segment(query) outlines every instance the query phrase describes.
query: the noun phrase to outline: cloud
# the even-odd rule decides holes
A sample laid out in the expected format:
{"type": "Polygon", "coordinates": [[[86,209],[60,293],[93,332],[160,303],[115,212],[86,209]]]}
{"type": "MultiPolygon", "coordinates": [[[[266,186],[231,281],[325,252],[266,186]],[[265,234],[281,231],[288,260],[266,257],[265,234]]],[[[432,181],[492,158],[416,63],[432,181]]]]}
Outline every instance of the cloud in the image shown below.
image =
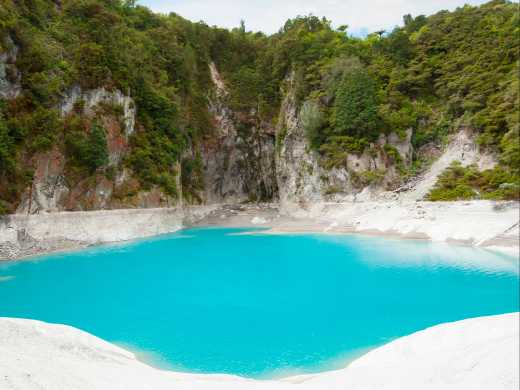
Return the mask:
{"type": "Polygon", "coordinates": [[[247,30],[275,33],[288,19],[300,15],[306,15],[311,13],[317,16],[324,16],[332,21],[334,26],[348,24],[350,33],[359,34],[376,31],[380,29],[389,29],[401,24],[403,15],[409,13],[415,16],[421,14],[428,15],[444,9],[452,10],[467,3],[474,5],[481,4],[486,0],[334,0],[186,0],[139,0],[140,4],[147,6],[156,12],[166,13],[173,12],[193,21],[202,20],[208,24],[228,28],[232,28],[238,26],[241,19],[245,20],[247,30]]]}

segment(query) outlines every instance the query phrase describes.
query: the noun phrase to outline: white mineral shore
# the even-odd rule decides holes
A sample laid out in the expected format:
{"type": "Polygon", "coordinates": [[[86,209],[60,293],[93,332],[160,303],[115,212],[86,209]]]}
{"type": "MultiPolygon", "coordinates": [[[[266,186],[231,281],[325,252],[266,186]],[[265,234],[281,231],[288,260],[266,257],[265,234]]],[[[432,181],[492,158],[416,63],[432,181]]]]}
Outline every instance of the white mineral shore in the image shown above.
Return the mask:
{"type": "Polygon", "coordinates": [[[520,212],[518,202],[467,201],[463,202],[436,202],[380,201],[372,202],[317,203],[305,211],[298,209],[289,212],[298,219],[296,224],[275,227],[273,231],[296,230],[315,230],[327,232],[352,232],[396,236],[404,238],[418,238],[441,242],[461,243],[506,252],[513,255],[519,256],[519,226],[520,212]]]}
{"type": "Polygon", "coordinates": [[[15,214],[0,218],[0,259],[13,259],[42,253],[75,248],[104,243],[126,241],[146,237],[175,232],[191,221],[199,220],[214,210],[218,206],[199,206],[197,207],[172,208],[138,209],[104,210],[81,212],[45,212],[37,214],[15,214]]]}
{"type": "Polygon", "coordinates": [[[240,390],[245,389],[264,390],[324,390],[332,389],[367,390],[447,389],[460,390],[515,390],[519,388],[519,312],[496,316],[475,318],[436,326],[396,340],[369,352],[341,370],[287,378],[279,380],[260,381],[225,375],[186,374],[159,370],[138,361],[134,354],[80,330],[67,326],[50,324],[32,320],[0,318],[0,390],[24,389],[55,390],[160,390],[165,389],[188,390],[240,390]]]}
{"type": "Polygon", "coordinates": [[[61,212],[26,215],[15,214],[0,219],[0,259],[14,259],[40,253],[71,249],[100,243],[124,241],[161,234],[174,232],[186,226],[202,226],[269,227],[271,233],[315,232],[332,233],[363,233],[457,243],[478,246],[519,257],[519,202],[470,201],[464,202],[436,202],[394,201],[376,201],[329,203],[319,202],[302,207],[280,206],[275,204],[225,205],[195,206],[181,208],[112,210],[81,212],[61,212]]]}

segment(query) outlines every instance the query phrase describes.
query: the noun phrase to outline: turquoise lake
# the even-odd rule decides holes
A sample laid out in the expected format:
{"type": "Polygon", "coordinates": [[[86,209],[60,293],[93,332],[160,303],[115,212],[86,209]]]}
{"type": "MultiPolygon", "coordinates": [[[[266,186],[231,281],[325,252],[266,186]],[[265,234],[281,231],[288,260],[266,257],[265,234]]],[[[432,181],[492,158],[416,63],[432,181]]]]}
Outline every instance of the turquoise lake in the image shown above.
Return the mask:
{"type": "Polygon", "coordinates": [[[44,256],[25,261],[0,264],[0,316],[28,318],[71,325],[136,352],[140,359],[159,367],[189,372],[226,373],[262,378],[335,369],[368,350],[400,337],[436,324],[480,316],[519,311],[519,272],[517,259],[475,248],[431,243],[424,241],[399,240],[353,235],[267,235],[260,232],[242,229],[200,228],[119,245],[107,245],[74,252],[44,256]]]}

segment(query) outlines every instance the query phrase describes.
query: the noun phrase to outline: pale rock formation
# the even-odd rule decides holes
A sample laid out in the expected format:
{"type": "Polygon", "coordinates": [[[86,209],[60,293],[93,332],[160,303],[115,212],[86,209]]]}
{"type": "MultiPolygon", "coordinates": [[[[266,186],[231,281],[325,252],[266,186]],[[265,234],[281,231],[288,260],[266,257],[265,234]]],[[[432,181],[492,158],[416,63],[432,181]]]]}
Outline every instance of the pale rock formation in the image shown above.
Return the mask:
{"type": "Polygon", "coordinates": [[[19,49],[17,45],[12,40],[10,36],[6,37],[4,45],[8,48],[7,51],[0,52],[0,98],[7,99],[12,99],[17,97],[21,92],[21,83],[20,85],[21,75],[15,65],[19,49]]]}
{"type": "Polygon", "coordinates": [[[208,390],[330,390],[338,389],[361,390],[517,390],[519,385],[519,317],[517,312],[498,316],[484,317],[439,325],[396,340],[369,352],[341,370],[275,380],[259,381],[226,375],[185,374],[155,369],[138,361],[134,354],[80,330],[67,326],[49,324],[31,320],[0,318],[0,388],[6,390],[24,389],[81,390],[141,390],[145,389],[208,390]]]}
{"type": "Polygon", "coordinates": [[[433,187],[437,181],[438,176],[455,161],[459,161],[463,167],[476,164],[480,170],[491,169],[496,165],[497,161],[496,156],[486,153],[480,151],[475,139],[475,135],[471,129],[467,128],[462,128],[452,136],[448,144],[442,153],[424,173],[402,188],[402,194],[399,196],[404,200],[420,200],[424,198],[433,187]]]}
{"type": "Polygon", "coordinates": [[[83,102],[83,108],[86,114],[92,114],[94,109],[101,103],[107,103],[122,107],[123,111],[123,118],[125,130],[125,134],[127,137],[134,132],[135,124],[136,107],[132,98],[123,94],[120,90],[108,91],[104,88],[100,88],[84,91],[79,86],[75,86],[68,91],[61,103],[59,108],[62,115],[64,116],[73,110],[75,104],[79,102],[83,102]]]}
{"type": "Polygon", "coordinates": [[[74,248],[103,243],[125,241],[145,237],[174,232],[183,227],[187,219],[192,222],[198,220],[209,214],[216,207],[208,206],[174,208],[109,210],[82,212],[59,212],[32,214],[16,214],[0,218],[0,259],[6,259],[32,255],[44,252],[74,248]]]}
{"type": "Polygon", "coordinates": [[[371,148],[372,152],[366,151],[361,154],[352,153],[347,155],[343,166],[329,169],[322,166],[318,153],[311,150],[306,138],[301,118],[301,112],[298,111],[294,93],[294,74],[286,80],[286,89],[282,103],[276,131],[277,139],[276,167],[279,192],[279,199],[282,209],[308,208],[317,202],[328,201],[343,201],[366,200],[379,197],[386,189],[399,183],[400,176],[396,162],[391,161],[385,149],[387,145],[393,147],[400,154],[401,163],[405,166],[411,163],[413,150],[411,141],[412,135],[412,129],[407,130],[402,138],[393,132],[387,135],[382,134],[377,141],[371,148]],[[361,175],[367,172],[376,172],[381,174],[381,180],[372,185],[360,186],[353,175],[361,175]]]}
{"type": "MultiPolygon", "coordinates": [[[[276,171],[279,193],[279,200],[282,207],[304,206],[308,203],[318,202],[322,200],[322,181],[320,177],[321,170],[316,153],[310,150],[305,137],[296,103],[294,92],[294,73],[286,81],[286,90],[281,106],[276,132],[277,136],[276,155],[276,171]]],[[[334,183],[343,186],[348,185],[348,178],[342,172],[334,171],[330,173],[334,178],[334,183]]]]}
{"type": "Polygon", "coordinates": [[[274,138],[267,124],[259,123],[254,112],[239,117],[229,107],[227,103],[228,93],[223,79],[214,64],[210,63],[210,72],[215,88],[214,96],[210,96],[210,112],[214,118],[216,133],[214,139],[202,145],[202,157],[204,165],[204,202],[211,204],[224,202],[237,203],[250,200],[270,200],[276,197],[277,192],[274,163],[274,138]],[[237,122],[240,122],[241,131],[237,131],[237,122]]]}
{"type": "MultiPolygon", "coordinates": [[[[301,225],[311,231],[354,232],[386,235],[410,238],[418,238],[441,242],[460,243],[503,250],[519,257],[519,240],[518,236],[519,206],[518,202],[471,201],[465,202],[427,202],[383,201],[373,201],[334,203],[317,203],[307,210],[291,210],[289,214],[301,221],[301,225]]],[[[276,226],[274,230],[291,231],[292,227],[276,226]]]]}

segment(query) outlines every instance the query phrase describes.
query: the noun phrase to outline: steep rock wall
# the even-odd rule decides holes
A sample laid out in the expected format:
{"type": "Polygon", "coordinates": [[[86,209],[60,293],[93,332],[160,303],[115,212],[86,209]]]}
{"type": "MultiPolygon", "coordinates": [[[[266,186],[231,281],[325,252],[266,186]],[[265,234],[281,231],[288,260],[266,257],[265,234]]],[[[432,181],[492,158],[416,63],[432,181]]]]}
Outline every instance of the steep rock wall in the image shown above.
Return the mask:
{"type": "Polygon", "coordinates": [[[210,100],[210,112],[214,117],[215,133],[211,140],[207,140],[202,146],[202,155],[204,166],[204,202],[209,203],[236,203],[246,201],[271,200],[277,198],[277,187],[274,162],[274,133],[268,124],[260,122],[254,112],[247,114],[233,112],[227,104],[228,94],[225,84],[213,62],[210,66],[211,77],[215,87],[214,93],[210,100]]]}
{"type": "Polygon", "coordinates": [[[394,133],[382,134],[377,141],[361,154],[349,154],[341,166],[330,168],[325,168],[323,158],[309,146],[294,93],[295,87],[294,74],[286,79],[286,89],[281,106],[277,129],[276,164],[279,197],[282,209],[301,208],[311,207],[314,203],[324,201],[348,201],[365,200],[378,197],[389,189],[397,188],[400,183],[401,177],[399,169],[409,165],[412,160],[413,149],[411,141],[412,135],[411,129],[406,132],[405,136],[401,137],[394,133]],[[399,161],[394,161],[387,151],[389,146],[399,154],[399,161]],[[378,179],[373,182],[369,182],[363,178],[371,174],[378,179]]]}
{"type": "MultiPolygon", "coordinates": [[[[229,102],[229,92],[215,65],[210,63],[210,72],[214,87],[209,96],[209,110],[214,120],[215,132],[198,146],[203,164],[203,187],[199,201],[205,204],[236,203],[251,201],[280,201],[282,208],[309,208],[316,203],[325,201],[342,202],[348,201],[409,200],[422,200],[436,182],[437,176],[455,160],[460,160],[463,165],[476,164],[482,169],[491,168],[496,162],[496,158],[479,150],[471,129],[463,128],[453,136],[444,151],[435,150],[433,165],[421,175],[402,185],[402,170],[411,164],[413,153],[429,153],[422,150],[414,151],[412,145],[412,129],[400,136],[394,133],[384,134],[361,154],[348,154],[343,163],[333,168],[325,168],[323,157],[309,147],[302,122],[300,108],[296,101],[294,75],[290,75],[284,84],[283,97],[276,126],[261,121],[253,109],[246,113],[233,111],[229,102]],[[399,155],[398,161],[388,153],[390,149],[399,155]]],[[[34,180],[21,197],[17,213],[28,214],[50,211],[169,207],[183,204],[180,173],[177,179],[179,191],[177,199],[167,196],[157,187],[144,191],[131,170],[124,166],[124,158],[130,152],[129,138],[136,129],[136,107],[132,98],[118,90],[97,89],[83,90],[77,86],[68,91],[57,107],[64,118],[79,110],[84,117],[100,117],[106,132],[110,175],[99,174],[73,182],[67,175],[67,161],[59,145],[47,152],[36,154],[29,163],[34,167],[34,180]],[[118,107],[119,114],[101,112],[104,106],[118,107]]],[[[15,98],[20,92],[15,64],[18,48],[9,41],[10,50],[0,54],[0,97],[15,98]]]]}
{"type": "MultiPolygon", "coordinates": [[[[295,87],[294,73],[287,79],[285,95],[282,102],[276,132],[276,173],[279,191],[279,200],[283,208],[291,205],[304,206],[308,202],[316,202],[322,200],[323,184],[321,180],[321,169],[318,163],[318,156],[309,149],[301,123],[297,107],[294,91],[295,87]]],[[[339,184],[347,186],[349,177],[342,172],[335,172],[334,177],[339,184]]]]}
{"type": "Polygon", "coordinates": [[[5,99],[12,99],[17,97],[21,91],[21,87],[20,83],[21,75],[15,65],[19,49],[8,35],[3,45],[9,49],[0,53],[0,98],[5,99]]]}
{"type": "Polygon", "coordinates": [[[17,210],[21,214],[32,214],[51,211],[76,211],[125,208],[133,207],[140,208],[169,207],[177,205],[177,201],[167,196],[157,188],[142,190],[132,172],[124,166],[123,161],[129,150],[129,138],[135,130],[136,122],[136,107],[132,98],[117,90],[109,91],[104,88],[83,91],[80,87],[76,86],[67,91],[58,108],[64,119],[74,111],[79,111],[82,116],[90,119],[95,116],[100,120],[106,132],[108,159],[107,169],[111,171],[111,175],[97,173],[92,176],[73,181],[67,173],[66,158],[58,144],[48,152],[36,154],[29,163],[34,167],[34,177],[31,185],[23,194],[17,210]],[[106,107],[117,107],[121,114],[110,112],[106,107]]]}

